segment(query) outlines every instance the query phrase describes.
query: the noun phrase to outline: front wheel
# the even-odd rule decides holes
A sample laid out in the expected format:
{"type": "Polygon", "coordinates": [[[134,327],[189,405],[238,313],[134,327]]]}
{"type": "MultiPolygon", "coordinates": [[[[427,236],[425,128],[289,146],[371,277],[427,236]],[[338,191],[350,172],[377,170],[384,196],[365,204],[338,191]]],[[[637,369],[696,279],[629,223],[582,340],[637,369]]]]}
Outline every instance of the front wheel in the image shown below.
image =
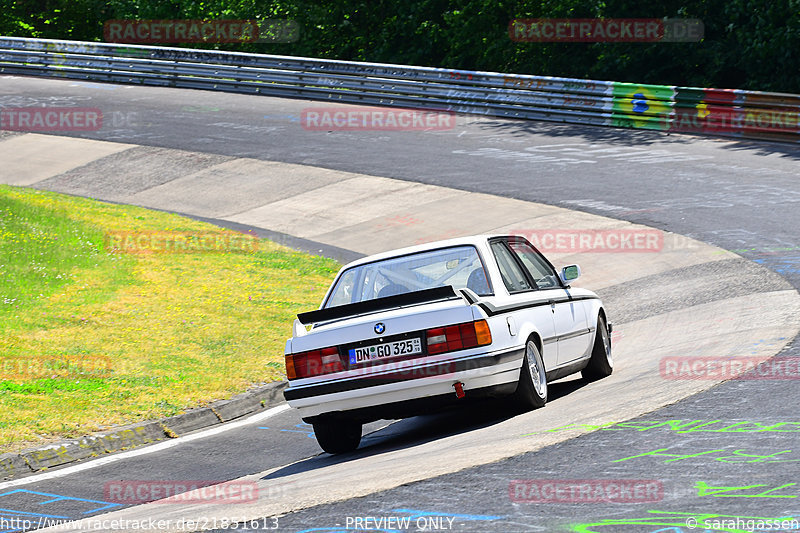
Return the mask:
{"type": "Polygon", "coordinates": [[[588,381],[594,381],[609,376],[613,370],[613,361],[611,353],[611,344],[605,319],[599,315],[597,323],[597,329],[594,343],[590,359],[587,365],[581,372],[584,379],[588,381]]]}
{"type": "Polygon", "coordinates": [[[343,453],[355,450],[360,443],[362,431],[362,424],[356,421],[340,419],[327,419],[314,422],[313,425],[315,436],[321,448],[326,452],[333,454],[343,453]]]}
{"type": "Polygon", "coordinates": [[[524,411],[528,411],[537,408],[543,407],[547,401],[547,380],[545,370],[541,356],[537,346],[534,341],[529,339],[526,345],[525,354],[516,391],[512,398],[515,405],[524,411]]]}

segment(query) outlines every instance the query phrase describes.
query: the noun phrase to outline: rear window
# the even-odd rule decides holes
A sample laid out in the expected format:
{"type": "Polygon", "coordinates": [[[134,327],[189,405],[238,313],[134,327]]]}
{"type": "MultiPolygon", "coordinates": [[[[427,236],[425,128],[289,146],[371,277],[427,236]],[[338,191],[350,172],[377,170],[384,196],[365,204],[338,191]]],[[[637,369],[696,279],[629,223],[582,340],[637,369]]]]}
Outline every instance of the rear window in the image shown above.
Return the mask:
{"type": "Polygon", "coordinates": [[[460,246],[427,251],[365,264],[348,269],[340,277],[325,304],[325,308],[354,303],[406,293],[450,285],[456,289],[469,288],[479,295],[491,295],[492,291],[482,261],[474,246],[460,246]]]}

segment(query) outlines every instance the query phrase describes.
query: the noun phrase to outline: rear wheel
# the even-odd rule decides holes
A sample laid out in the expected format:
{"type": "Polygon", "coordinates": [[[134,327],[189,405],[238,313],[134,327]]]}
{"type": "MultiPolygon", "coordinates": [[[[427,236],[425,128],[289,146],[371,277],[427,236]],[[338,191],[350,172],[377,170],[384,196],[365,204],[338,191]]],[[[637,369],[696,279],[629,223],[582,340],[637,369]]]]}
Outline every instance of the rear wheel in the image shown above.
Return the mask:
{"type": "Polygon", "coordinates": [[[325,451],[331,454],[336,454],[348,452],[356,449],[360,443],[362,431],[362,424],[355,421],[343,419],[325,419],[313,423],[315,436],[321,448],[325,451]]]}
{"type": "Polygon", "coordinates": [[[611,353],[611,344],[606,321],[602,315],[598,317],[596,336],[590,359],[588,364],[581,372],[584,379],[588,381],[594,381],[610,375],[613,370],[613,361],[611,353]]]}
{"type": "Polygon", "coordinates": [[[547,380],[544,365],[538,348],[535,342],[530,338],[526,344],[525,354],[516,391],[512,397],[514,404],[525,411],[543,407],[547,401],[547,380]]]}

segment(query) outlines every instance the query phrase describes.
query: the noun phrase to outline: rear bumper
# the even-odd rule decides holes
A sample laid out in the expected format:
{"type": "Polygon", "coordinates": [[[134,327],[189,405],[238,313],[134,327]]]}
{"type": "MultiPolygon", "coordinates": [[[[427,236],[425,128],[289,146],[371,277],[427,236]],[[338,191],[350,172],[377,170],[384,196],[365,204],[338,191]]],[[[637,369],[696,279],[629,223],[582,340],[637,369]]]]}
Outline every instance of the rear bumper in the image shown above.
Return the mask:
{"type": "Polygon", "coordinates": [[[402,416],[402,404],[428,398],[433,400],[433,408],[437,405],[435,398],[455,397],[454,384],[461,381],[467,397],[497,393],[512,392],[519,378],[519,373],[524,355],[524,348],[516,348],[506,351],[473,355],[377,375],[368,375],[299,387],[290,386],[283,393],[290,406],[297,408],[304,419],[326,414],[336,414],[365,419],[375,419],[402,416]]]}

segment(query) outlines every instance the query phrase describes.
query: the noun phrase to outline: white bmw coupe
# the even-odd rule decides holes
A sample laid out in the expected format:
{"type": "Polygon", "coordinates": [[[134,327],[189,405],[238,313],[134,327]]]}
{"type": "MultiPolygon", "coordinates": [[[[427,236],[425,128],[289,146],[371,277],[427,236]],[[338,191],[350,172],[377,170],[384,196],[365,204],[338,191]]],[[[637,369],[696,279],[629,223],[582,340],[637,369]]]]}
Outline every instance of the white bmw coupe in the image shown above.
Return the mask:
{"type": "Polygon", "coordinates": [[[523,411],[544,406],[548,397],[548,382],[580,371],[586,380],[600,379],[612,373],[610,327],[600,298],[591,291],[570,286],[581,274],[579,265],[567,265],[558,273],[549,261],[523,237],[502,235],[467,237],[425,244],[370,256],[342,267],[318,310],[299,314],[285,349],[286,370],[289,384],[284,394],[290,406],[298,409],[304,421],[312,424],[320,447],[330,453],[342,453],[359,447],[363,423],[380,419],[405,418],[475,398],[507,396],[523,411]]]}

